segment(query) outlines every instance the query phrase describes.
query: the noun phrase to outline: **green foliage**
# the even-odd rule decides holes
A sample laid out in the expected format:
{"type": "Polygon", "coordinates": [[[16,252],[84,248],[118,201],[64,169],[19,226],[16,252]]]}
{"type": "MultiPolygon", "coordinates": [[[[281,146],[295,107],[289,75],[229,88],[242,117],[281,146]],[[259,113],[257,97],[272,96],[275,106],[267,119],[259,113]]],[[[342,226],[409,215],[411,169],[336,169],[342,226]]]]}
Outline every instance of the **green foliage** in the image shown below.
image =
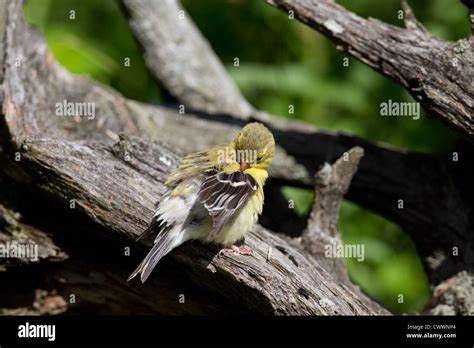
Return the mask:
{"type": "MultiPolygon", "coordinates": [[[[436,152],[450,149],[456,136],[437,121],[423,114],[419,120],[380,117],[380,103],[391,99],[395,101],[413,100],[404,89],[347,55],[337,51],[332,43],[316,32],[259,0],[236,0],[232,1],[212,0],[200,1],[182,0],[184,5],[204,35],[209,41],[248,100],[256,107],[284,117],[297,118],[324,128],[347,131],[365,138],[389,143],[402,148],[426,152],[436,152]],[[240,59],[240,67],[233,66],[235,56],[240,59]],[[295,114],[289,114],[288,105],[294,105],[295,114]],[[348,58],[349,66],[343,66],[344,58],[348,58]]],[[[72,72],[84,74],[113,87],[128,97],[148,102],[166,101],[146,69],[140,51],[115,0],[29,0],[25,7],[28,20],[39,28],[45,35],[56,59],[72,72]],[[124,57],[130,57],[131,67],[124,67],[124,57]],[[70,19],[70,9],[75,11],[75,20],[70,19]]],[[[366,247],[366,260],[362,263],[349,258],[347,263],[351,277],[368,293],[397,313],[421,310],[429,295],[428,285],[413,244],[399,228],[379,217],[349,203],[342,205],[340,228],[345,243],[364,243],[366,247]],[[398,294],[404,294],[404,303],[398,303],[398,294]]],[[[416,15],[431,32],[444,39],[453,40],[468,36],[469,28],[466,18],[466,11],[459,1],[434,0],[430,1],[410,0],[416,15]]],[[[339,0],[342,5],[364,17],[372,17],[403,27],[403,21],[398,18],[399,0],[339,0]]],[[[295,200],[297,213],[306,215],[312,203],[312,193],[307,190],[283,188],[284,195],[295,200]]]]}
{"type": "Polygon", "coordinates": [[[429,298],[430,293],[427,279],[413,243],[409,237],[402,232],[400,228],[377,215],[369,212],[349,202],[343,202],[340,219],[340,229],[344,243],[351,244],[365,244],[365,259],[361,263],[354,258],[346,259],[346,263],[351,277],[367,293],[378,300],[395,313],[415,312],[421,310],[429,298]],[[403,302],[399,303],[399,295],[403,295],[403,302]]]}
{"type": "Polygon", "coordinates": [[[295,202],[294,208],[296,213],[301,216],[307,215],[310,210],[312,206],[314,194],[310,190],[287,186],[281,188],[282,194],[289,199],[291,199],[295,202]]]}

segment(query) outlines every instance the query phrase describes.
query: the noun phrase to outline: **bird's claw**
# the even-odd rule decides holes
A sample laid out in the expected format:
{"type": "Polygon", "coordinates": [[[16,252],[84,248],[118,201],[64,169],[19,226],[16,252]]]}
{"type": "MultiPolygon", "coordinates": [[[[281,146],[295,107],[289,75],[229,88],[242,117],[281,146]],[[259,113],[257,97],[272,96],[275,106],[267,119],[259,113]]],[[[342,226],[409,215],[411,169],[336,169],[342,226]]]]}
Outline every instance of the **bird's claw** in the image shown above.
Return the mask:
{"type": "Polygon", "coordinates": [[[242,255],[251,255],[252,253],[252,249],[249,247],[244,245],[242,246],[231,245],[233,246],[223,248],[219,251],[218,256],[220,256],[225,253],[236,253],[242,255]]]}

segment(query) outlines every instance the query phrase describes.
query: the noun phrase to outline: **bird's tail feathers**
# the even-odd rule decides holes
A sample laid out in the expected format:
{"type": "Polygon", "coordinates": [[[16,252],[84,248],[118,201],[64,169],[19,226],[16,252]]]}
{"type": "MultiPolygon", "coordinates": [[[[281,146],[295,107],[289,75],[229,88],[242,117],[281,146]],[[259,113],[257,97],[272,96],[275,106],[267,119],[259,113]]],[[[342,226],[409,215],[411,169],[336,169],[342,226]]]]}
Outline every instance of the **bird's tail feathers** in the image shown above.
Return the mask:
{"type": "MultiPolygon", "coordinates": [[[[146,281],[156,265],[160,260],[163,257],[176,247],[181,244],[182,235],[181,226],[175,226],[174,228],[162,230],[157,237],[155,241],[154,245],[150,251],[144,259],[129,277],[128,282],[139,274],[140,274],[140,279],[143,284],[146,281]]],[[[156,225],[154,230],[156,232],[156,225]]],[[[145,230],[144,234],[147,232],[145,230]]]]}
{"type": "Polygon", "coordinates": [[[154,218],[147,229],[146,229],[136,238],[136,242],[143,239],[150,235],[155,233],[160,232],[160,233],[169,228],[165,221],[166,220],[154,218]]]}

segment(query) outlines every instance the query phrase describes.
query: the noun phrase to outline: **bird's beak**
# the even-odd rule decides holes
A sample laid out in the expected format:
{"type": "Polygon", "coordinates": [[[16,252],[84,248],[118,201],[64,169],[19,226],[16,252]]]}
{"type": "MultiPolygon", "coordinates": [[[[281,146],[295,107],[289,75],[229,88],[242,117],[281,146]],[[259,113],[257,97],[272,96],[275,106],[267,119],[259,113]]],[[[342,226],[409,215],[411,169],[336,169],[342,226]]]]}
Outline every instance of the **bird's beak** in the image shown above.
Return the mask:
{"type": "Polygon", "coordinates": [[[240,162],[240,170],[243,171],[244,171],[250,167],[249,163],[244,161],[240,162]]]}

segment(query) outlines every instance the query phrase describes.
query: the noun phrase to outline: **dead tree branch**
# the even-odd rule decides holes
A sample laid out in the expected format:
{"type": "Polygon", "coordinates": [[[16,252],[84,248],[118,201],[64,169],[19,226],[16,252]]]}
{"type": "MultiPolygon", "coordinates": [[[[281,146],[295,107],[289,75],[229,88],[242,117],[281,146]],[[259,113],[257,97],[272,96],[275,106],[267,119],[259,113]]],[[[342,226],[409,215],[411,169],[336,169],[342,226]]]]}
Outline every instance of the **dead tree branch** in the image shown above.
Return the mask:
{"type": "Polygon", "coordinates": [[[155,1],[151,0],[124,0],[123,5],[130,17],[130,26],[144,49],[144,58],[148,67],[157,80],[162,83],[171,94],[187,106],[194,109],[212,113],[222,113],[231,114],[237,117],[247,119],[254,110],[242,96],[234,83],[227,74],[223,65],[210,47],[210,45],[198,30],[190,17],[182,7],[178,0],[155,1]]]}
{"type": "Polygon", "coordinates": [[[429,36],[429,34],[426,29],[416,18],[412,9],[408,3],[407,0],[401,0],[400,2],[403,10],[404,16],[405,27],[409,30],[411,30],[423,36],[429,36]]]}
{"type": "MultiPolygon", "coordinates": [[[[164,190],[163,183],[170,169],[176,166],[178,159],[172,152],[158,145],[136,138],[124,139],[113,147],[97,142],[67,141],[43,138],[26,141],[23,147],[21,168],[27,176],[32,177],[57,200],[63,200],[65,204],[74,198],[78,210],[98,225],[132,242],[145,227],[152,213],[155,200],[164,190]],[[155,158],[167,158],[162,162],[156,162],[155,158]]],[[[298,314],[369,314],[386,313],[383,309],[361,294],[338,282],[310,257],[294,249],[281,239],[259,226],[246,237],[246,242],[254,251],[253,256],[244,260],[237,256],[219,258],[216,251],[196,243],[188,244],[173,253],[173,258],[184,275],[195,277],[195,282],[212,293],[224,292],[226,296],[251,308],[260,308],[261,313],[298,314]],[[270,248],[274,250],[269,261],[267,257],[270,248]]]]}
{"type": "MultiPolygon", "coordinates": [[[[464,39],[454,42],[445,42],[430,35],[416,23],[410,10],[408,14],[408,29],[405,30],[382,22],[373,18],[365,19],[347,10],[333,1],[325,0],[266,0],[270,4],[279,8],[286,12],[292,11],[297,19],[323,34],[336,44],[338,49],[350,54],[377,71],[391,78],[404,87],[424,107],[428,114],[435,116],[472,141],[474,137],[474,88],[472,82],[474,78],[474,44],[472,40],[464,39]]],[[[409,8],[405,3],[405,9],[409,8]]]]}
{"type": "Polygon", "coordinates": [[[310,216],[308,220],[308,225],[302,236],[301,241],[302,246],[317,258],[318,262],[323,264],[325,269],[331,270],[332,274],[341,281],[349,284],[350,282],[347,274],[347,270],[343,262],[340,258],[328,258],[326,254],[326,248],[329,246],[336,248],[342,245],[337,225],[338,225],[340,204],[350,185],[351,180],[356,171],[364,152],[362,148],[356,147],[347,152],[332,165],[325,163],[316,174],[315,194],[313,206],[310,216]]]}
{"type": "Polygon", "coordinates": [[[32,226],[24,224],[20,220],[20,214],[9,209],[0,203],[0,244],[2,247],[1,251],[2,257],[0,257],[0,272],[5,271],[12,267],[17,267],[24,264],[29,264],[46,260],[47,262],[63,261],[67,259],[68,255],[57,246],[47,234],[32,226]],[[35,261],[30,258],[24,257],[25,255],[12,256],[11,251],[18,253],[19,247],[31,247],[36,246],[36,250],[30,249],[29,251],[32,257],[37,256],[35,261]]]}

